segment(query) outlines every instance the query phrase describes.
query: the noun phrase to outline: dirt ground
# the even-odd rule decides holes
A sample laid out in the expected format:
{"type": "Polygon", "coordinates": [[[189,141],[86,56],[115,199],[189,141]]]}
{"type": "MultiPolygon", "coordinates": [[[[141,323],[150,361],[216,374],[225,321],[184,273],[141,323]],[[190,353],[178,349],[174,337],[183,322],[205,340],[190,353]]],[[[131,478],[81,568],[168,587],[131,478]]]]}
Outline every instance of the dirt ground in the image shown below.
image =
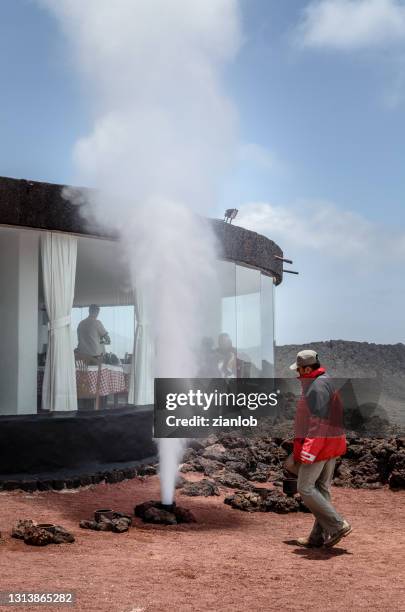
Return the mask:
{"type": "MultiPolygon", "coordinates": [[[[178,502],[192,510],[198,519],[198,524],[165,527],[149,526],[138,523],[125,534],[103,533],[79,529],[79,519],[91,518],[94,509],[107,507],[131,513],[135,503],[159,497],[158,477],[150,477],[144,482],[136,479],[113,485],[102,484],[77,491],[36,493],[0,492],[0,529],[2,533],[0,576],[0,591],[75,591],[78,598],[74,610],[101,612],[168,612],[276,611],[281,612],[364,610],[399,612],[405,609],[405,491],[334,489],[334,499],[338,508],[352,523],[354,532],[331,550],[308,550],[297,547],[292,540],[307,533],[312,522],[309,514],[248,514],[233,509],[223,503],[223,497],[191,498],[178,495],[178,502]],[[11,526],[20,518],[31,518],[39,522],[53,522],[63,525],[76,535],[76,543],[34,548],[10,537],[11,526]]],[[[70,606],[25,606],[11,608],[0,606],[1,610],[70,610],[70,606]]]]}

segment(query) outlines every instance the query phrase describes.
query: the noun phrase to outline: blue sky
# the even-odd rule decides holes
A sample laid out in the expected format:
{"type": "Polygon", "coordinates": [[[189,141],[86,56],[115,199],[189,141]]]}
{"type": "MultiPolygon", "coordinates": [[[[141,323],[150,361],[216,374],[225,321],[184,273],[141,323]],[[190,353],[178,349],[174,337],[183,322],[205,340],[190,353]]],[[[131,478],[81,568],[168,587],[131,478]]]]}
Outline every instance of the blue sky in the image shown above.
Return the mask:
{"type": "MultiPolygon", "coordinates": [[[[277,240],[301,272],[299,279],[288,276],[278,292],[278,336],[280,342],[341,338],[387,342],[405,341],[405,295],[402,282],[405,253],[404,159],[405,123],[405,3],[399,0],[240,0],[244,42],[235,60],[225,69],[226,88],[239,113],[239,160],[224,182],[216,211],[219,215],[225,206],[237,206],[241,211],[240,222],[277,240]],[[320,323],[315,326],[307,312],[304,318],[293,315],[291,306],[315,296],[320,323]]],[[[0,175],[67,183],[73,181],[72,149],[76,141],[91,129],[91,113],[54,18],[33,0],[2,0],[0,7],[0,71],[2,78],[0,105],[0,175]]]]}
{"type": "MultiPolygon", "coordinates": [[[[401,222],[405,219],[403,196],[405,190],[404,155],[405,125],[405,99],[393,108],[386,101],[397,80],[395,54],[376,53],[373,49],[354,53],[295,48],[292,43],[293,31],[307,2],[300,0],[245,0],[241,3],[245,41],[236,59],[227,71],[228,88],[239,110],[241,138],[246,142],[261,145],[269,155],[269,166],[241,163],[225,191],[224,200],[228,204],[267,198],[287,202],[304,198],[334,200],[348,208],[364,212],[369,218],[383,222],[390,216],[401,222]]],[[[89,129],[91,119],[74,72],[64,53],[63,41],[54,19],[33,0],[2,0],[0,26],[0,66],[3,83],[0,104],[1,131],[0,166],[2,174],[58,182],[69,182],[73,176],[71,155],[74,142],[89,129]]]]}

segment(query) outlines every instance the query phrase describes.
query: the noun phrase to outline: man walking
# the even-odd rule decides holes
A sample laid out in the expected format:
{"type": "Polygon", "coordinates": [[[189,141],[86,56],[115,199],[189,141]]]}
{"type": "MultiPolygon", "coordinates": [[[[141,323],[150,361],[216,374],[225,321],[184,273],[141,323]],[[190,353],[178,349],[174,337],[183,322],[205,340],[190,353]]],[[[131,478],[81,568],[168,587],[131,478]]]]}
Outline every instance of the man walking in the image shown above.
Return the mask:
{"type": "Polygon", "coordinates": [[[331,502],[330,489],[337,457],[346,453],[346,440],[343,428],[343,410],[340,398],[333,385],[333,381],[321,366],[316,352],[312,350],[303,350],[297,353],[296,361],[289,368],[297,372],[302,385],[302,395],[297,405],[293,456],[287,463],[287,468],[298,475],[297,487],[303,501],[316,519],[309,537],[297,539],[299,545],[307,547],[333,546],[352,531],[351,525],[337,513],[331,502]]]}

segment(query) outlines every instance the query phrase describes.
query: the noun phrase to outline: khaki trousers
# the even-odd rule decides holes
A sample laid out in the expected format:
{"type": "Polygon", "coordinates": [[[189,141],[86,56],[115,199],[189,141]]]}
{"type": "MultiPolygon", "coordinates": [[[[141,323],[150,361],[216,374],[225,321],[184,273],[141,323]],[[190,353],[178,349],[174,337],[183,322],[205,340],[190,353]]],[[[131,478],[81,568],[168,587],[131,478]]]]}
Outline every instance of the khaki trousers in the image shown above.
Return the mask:
{"type": "Polygon", "coordinates": [[[304,503],[314,516],[315,520],[310,536],[310,540],[315,543],[321,543],[325,540],[327,536],[332,534],[339,530],[343,527],[343,519],[336,511],[331,502],[330,490],[336,461],[337,459],[333,458],[328,460],[316,462],[309,464],[302,463],[298,465],[298,478],[297,487],[304,503]]]}

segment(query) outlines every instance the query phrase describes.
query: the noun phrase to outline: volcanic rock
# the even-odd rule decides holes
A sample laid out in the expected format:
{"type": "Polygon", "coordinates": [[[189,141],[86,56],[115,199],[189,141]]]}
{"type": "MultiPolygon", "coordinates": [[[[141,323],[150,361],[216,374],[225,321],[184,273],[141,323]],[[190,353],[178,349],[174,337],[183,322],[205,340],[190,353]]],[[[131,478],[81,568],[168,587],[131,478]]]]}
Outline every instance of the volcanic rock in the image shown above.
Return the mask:
{"type": "Polygon", "coordinates": [[[85,529],[99,530],[98,529],[98,523],[94,520],[81,520],[79,524],[80,528],[85,529]]]}
{"type": "Polygon", "coordinates": [[[243,492],[239,491],[225,498],[224,503],[232,507],[243,511],[250,512],[262,511],[262,499],[260,495],[254,492],[243,492]]]}
{"type": "Polygon", "coordinates": [[[95,521],[96,525],[96,530],[101,531],[112,531],[113,529],[113,521],[107,517],[103,516],[97,521],[95,521]]]}
{"type": "Polygon", "coordinates": [[[24,542],[29,545],[38,546],[45,546],[53,542],[53,534],[49,531],[34,525],[26,529],[24,536],[24,542]]]}
{"type": "Polygon", "coordinates": [[[202,496],[207,497],[212,496],[216,496],[220,495],[218,488],[214,482],[204,478],[200,481],[194,482],[186,482],[182,489],[182,494],[189,496],[202,496]]]}
{"type": "Polygon", "coordinates": [[[215,478],[215,481],[223,486],[234,489],[249,490],[253,487],[248,481],[248,480],[241,475],[234,472],[226,471],[221,474],[215,478]]]}
{"type": "Polygon", "coordinates": [[[114,511],[112,514],[112,518],[108,518],[104,514],[95,520],[84,520],[80,521],[79,526],[83,529],[88,529],[98,531],[110,531],[118,533],[126,532],[132,524],[132,520],[131,516],[121,512],[114,511]]]}
{"type": "Polygon", "coordinates": [[[225,468],[226,470],[240,474],[246,478],[248,478],[249,474],[249,467],[250,467],[246,461],[240,461],[232,459],[225,462],[225,468]]]}
{"type": "Polygon", "coordinates": [[[239,448],[247,447],[250,444],[247,438],[239,436],[235,433],[229,432],[231,433],[223,433],[220,437],[220,441],[226,449],[239,448]]]}
{"type": "Polygon", "coordinates": [[[176,478],[176,486],[175,484],[176,489],[180,489],[183,488],[188,481],[182,476],[179,473],[176,478]]]}
{"type": "Polygon", "coordinates": [[[28,529],[34,526],[34,522],[33,521],[29,519],[30,520],[18,520],[17,524],[12,528],[11,536],[14,538],[20,539],[24,539],[27,528],[28,529]]]}
{"type": "Polygon", "coordinates": [[[177,505],[175,503],[169,508],[163,505],[160,501],[151,500],[135,506],[134,512],[135,516],[141,518],[144,522],[157,524],[174,525],[180,523],[187,523],[196,522],[194,515],[187,509],[177,505]]]}
{"type": "Polygon", "coordinates": [[[405,489],[405,452],[402,448],[401,450],[391,455],[389,464],[392,471],[389,477],[389,481],[388,481],[390,488],[395,489],[405,489]]]}
{"type": "Polygon", "coordinates": [[[140,466],[137,470],[138,475],[143,476],[147,476],[154,475],[157,473],[157,469],[156,465],[142,465],[144,466],[140,466]]]}
{"type": "Polygon", "coordinates": [[[51,532],[53,536],[53,543],[57,544],[68,543],[74,543],[75,539],[74,535],[64,528],[63,526],[55,525],[51,532]]]}
{"type": "Polygon", "coordinates": [[[184,473],[191,472],[203,472],[207,476],[211,476],[217,472],[223,469],[224,466],[220,462],[209,459],[200,456],[186,463],[181,466],[180,471],[184,473]]]}
{"type": "Polygon", "coordinates": [[[219,439],[217,435],[215,434],[210,434],[207,438],[199,440],[204,447],[210,446],[219,442],[219,439]]]}
{"type": "Polygon", "coordinates": [[[121,517],[121,518],[114,519],[112,522],[112,531],[118,533],[122,533],[128,531],[130,526],[131,526],[132,520],[125,517],[121,517]]]}
{"type": "Polygon", "coordinates": [[[262,499],[263,510],[282,514],[299,511],[303,509],[301,499],[298,495],[291,497],[287,496],[281,491],[277,489],[273,490],[263,489],[261,493],[262,499]]]}
{"type": "Polygon", "coordinates": [[[220,462],[222,462],[226,459],[226,455],[225,448],[222,444],[217,443],[206,447],[202,454],[203,458],[209,459],[220,462]]]}
{"type": "Polygon", "coordinates": [[[126,519],[129,523],[131,527],[132,524],[132,517],[128,514],[116,511],[114,511],[113,514],[113,521],[120,519],[126,519]]]}
{"type": "Polygon", "coordinates": [[[185,463],[190,462],[198,457],[198,452],[193,448],[188,448],[184,451],[182,460],[184,464],[185,463]]]}
{"type": "Polygon", "coordinates": [[[43,546],[50,544],[73,543],[75,540],[74,536],[62,526],[49,524],[49,526],[42,525],[38,525],[31,520],[19,520],[12,530],[12,537],[19,539],[23,539],[26,544],[37,546],[43,546]]]}
{"type": "Polygon", "coordinates": [[[265,482],[269,479],[270,471],[270,467],[266,464],[259,461],[256,465],[256,469],[248,474],[248,479],[251,481],[261,482],[265,482]]]}
{"type": "Polygon", "coordinates": [[[142,518],[143,522],[169,525],[173,525],[177,524],[177,519],[173,513],[163,509],[156,506],[152,506],[146,510],[142,518]]]}
{"type": "Polygon", "coordinates": [[[205,447],[203,443],[199,440],[197,439],[193,439],[195,440],[190,440],[189,445],[188,443],[188,448],[192,449],[198,452],[203,450],[205,447]]]}
{"type": "Polygon", "coordinates": [[[237,492],[224,500],[225,503],[236,509],[248,512],[264,512],[287,513],[301,511],[306,511],[299,496],[288,497],[279,490],[263,489],[257,488],[252,491],[246,492],[237,492]]]}
{"type": "Polygon", "coordinates": [[[183,507],[175,505],[173,508],[173,512],[175,516],[178,523],[192,523],[196,522],[196,519],[191,511],[183,507]]]}

